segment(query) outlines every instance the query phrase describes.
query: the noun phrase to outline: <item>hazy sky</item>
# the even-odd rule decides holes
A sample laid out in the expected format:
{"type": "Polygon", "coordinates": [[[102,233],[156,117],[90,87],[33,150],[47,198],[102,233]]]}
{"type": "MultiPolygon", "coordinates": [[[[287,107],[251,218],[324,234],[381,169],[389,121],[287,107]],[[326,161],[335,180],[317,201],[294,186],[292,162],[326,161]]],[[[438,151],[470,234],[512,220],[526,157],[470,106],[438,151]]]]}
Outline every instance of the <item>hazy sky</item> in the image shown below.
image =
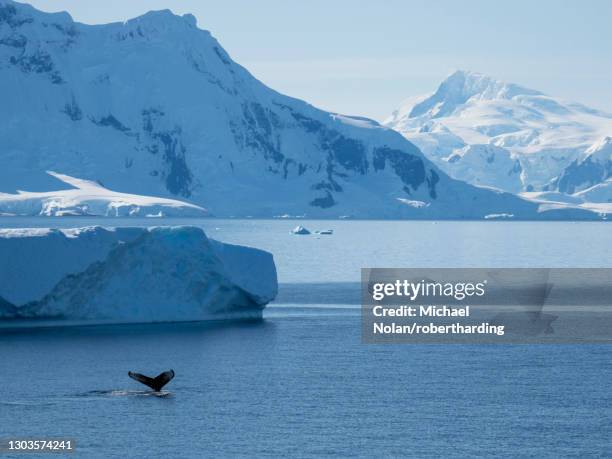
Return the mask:
{"type": "Polygon", "coordinates": [[[78,21],[88,23],[123,21],[152,9],[168,8],[179,14],[190,12],[196,16],[200,27],[211,31],[235,60],[246,67],[258,78],[278,91],[300,98],[328,110],[382,120],[405,98],[433,91],[442,79],[456,69],[473,70],[612,112],[612,2],[607,0],[514,0],[506,1],[476,0],[386,0],[377,2],[361,0],[216,0],[29,0],[29,4],[46,11],[66,10],[78,21]]]}

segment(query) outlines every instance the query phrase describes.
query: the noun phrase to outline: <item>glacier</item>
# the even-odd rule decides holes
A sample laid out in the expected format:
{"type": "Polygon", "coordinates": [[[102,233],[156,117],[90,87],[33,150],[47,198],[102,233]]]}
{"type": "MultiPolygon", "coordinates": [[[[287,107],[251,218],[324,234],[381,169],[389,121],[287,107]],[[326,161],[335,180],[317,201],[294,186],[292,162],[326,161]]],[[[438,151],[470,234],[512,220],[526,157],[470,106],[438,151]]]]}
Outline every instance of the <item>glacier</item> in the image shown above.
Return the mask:
{"type": "Polygon", "coordinates": [[[75,22],[68,13],[43,13],[28,5],[6,0],[0,0],[0,157],[0,192],[11,195],[25,189],[39,193],[54,192],[45,172],[49,170],[92,183],[103,183],[105,188],[126,194],[186,200],[218,217],[272,217],[276,215],[302,215],[312,218],[337,218],[348,215],[355,218],[480,219],[489,214],[508,213],[522,219],[599,218],[597,214],[583,209],[544,211],[539,204],[502,191],[479,187],[451,178],[399,133],[372,120],[322,111],[305,102],[276,92],[262,83],[232,59],[210,32],[199,28],[193,15],[176,16],[168,10],[151,12],[125,22],[92,26],[75,22]]]}
{"type": "Polygon", "coordinates": [[[208,211],[202,207],[186,202],[174,199],[160,198],[123,193],[112,191],[93,181],[80,179],[50,171],[46,171],[49,175],[59,180],[72,188],[46,192],[37,192],[17,191],[17,193],[0,193],[0,216],[88,216],[123,217],[127,216],[148,217],[209,217],[208,211]]]}
{"type": "Polygon", "coordinates": [[[272,255],[262,250],[222,243],[208,238],[201,228],[189,226],[140,228],[136,227],[108,228],[96,226],[70,229],[0,229],[0,327],[39,320],[51,320],[66,323],[118,323],[260,318],[265,305],[275,298],[278,288],[276,270],[272,255]]]}
{"type": "Polygon", "coordinates": [[[539,91],[504,82],[480,73],[458,70],[444,80],[433,94],[407,99],[383,124],[396,129],[417,145],[436,165],[453,177],[477,185],[486,185],[515,193],[526,192],[557,191],[570,194],[595,185],[608,177],[612,170],[610,152],[606,145],[612,130],[612,114],[550,96],[539,91]]]}

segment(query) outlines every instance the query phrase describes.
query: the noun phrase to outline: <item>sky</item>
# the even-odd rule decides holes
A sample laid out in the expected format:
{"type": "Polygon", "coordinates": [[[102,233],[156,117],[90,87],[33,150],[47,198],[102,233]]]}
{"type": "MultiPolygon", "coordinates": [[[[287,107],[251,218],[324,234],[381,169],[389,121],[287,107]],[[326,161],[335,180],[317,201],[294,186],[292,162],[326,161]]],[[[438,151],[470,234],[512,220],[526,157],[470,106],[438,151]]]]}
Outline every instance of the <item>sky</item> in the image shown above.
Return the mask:
{"type": "Polygon", "coordinates": [[[210,30],[234,59],[266,84],[280,92],[300,98],[329,111],[370,117],[382,121],[406,98],[433,92],[443,79],[457,69],[481,72],[502,80],[539,90],[551,95],[612,112],[612,2],[605,0],[382,0],[378,2],[362,0],[215,0],[28,0],[30,4],[44,11],[68,11],[76,21],[92,24],[123,21],[151,10],[170,9],[176,14],[193,13],[200,28],[210,30]]]}

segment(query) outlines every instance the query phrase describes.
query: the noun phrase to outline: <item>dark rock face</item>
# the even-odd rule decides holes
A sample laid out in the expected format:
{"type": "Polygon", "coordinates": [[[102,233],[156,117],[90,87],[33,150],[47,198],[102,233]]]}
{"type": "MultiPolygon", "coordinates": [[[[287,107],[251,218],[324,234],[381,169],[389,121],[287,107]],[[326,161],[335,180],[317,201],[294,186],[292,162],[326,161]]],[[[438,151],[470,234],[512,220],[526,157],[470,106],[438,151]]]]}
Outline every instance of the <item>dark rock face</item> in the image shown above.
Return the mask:
{"type": "Polygon", "coordinates": [[[612,176],[612,161],[603,162],[594,162],[589,156],[581,162],[575,161],[567,167],[557,180],[557,187],[559,191],[566,193],[572,194],[580,187],[587,187],[601,182],[612,176]]]}
{"type": "Polygon", "coordinates": [[[73,121],[79,121],[84,117],[82,112],[73,94],[72,100],[68,103],[66,103],[62,111],[73,121]]]}
{"type": "Polygon", "coordinates": [[[368,166],[365,149],[361,141],[342,136],[332,132],[332,139],[323,147],[332,153],[334,159],[345,169],[354,171],[363,175],[367,172],[368,166]]]}
{"type": "Polygon", "coordinates": [[[153,137],[160,140],[164,147],[164,159],[169,166],[169,170],[166,175],[166,187],[172,194],[188,197],[192,194],[190,188],[192,181],[192,174],[187,164],[186,157],[186,149],[182,143],[178,140],[176,134],[180,134],[180,130],[178,133],[170,133],[166,132],[158,133],[153,137]]]}
{"type": "MultiPolygon", "coordinates": [[[[192,192],[191,188],[193,181],[193,175],[187,163],[187,150],[181,139],[182,129],[178,126],[171,130],[158,129],[155,124],[161,124],[161,120],[165,117],[165,112],[157,108],[149,108],[141,112],[143,122],[142,127],[144,134],[150,141],[146,147],[150,153],[155,154],[162,152],[162,158],[166,165],[166,169],[162,174],[165,178],[165,185],[167,190],[172,194],[185,197],[190,197],[192,192]]],[[[158,175],[158,171],[154,171],[154,175],[158,175]]]]}
{"type": "MultiPolygon", "coordinates": [[[[243,118],[240,122],[242,129],[234,129],[235,138],[238,144],[243,146],[247,146],[260,151],[266,159],[271,159],[277,166],[284,161],[285,157],[281,152],[280,136],[274,132],[280,125],[275,113],[258,103],[246,103],[242,105],[243,118]]],[[[275,167],[273,170],[278,171],[275,167]]]]}
{"type": "Polygon", "coordinates": [[[111,114],[101,117],[97,119],[91,117],[91,121],[95,124],[99,126],[110,127],[115,129],[121,132],[127,132],[131,129],[124,125],[116,118],[111,114]]]}
{"type": "Polygon", "coordinates": [[[333,197],[329,191],[327,191],[325,197],[317,198],[310,202],[311,207],[312,206],[319,207],[325,209],[325,208],[329,208],[335,205],[336,203],[333,197]]]}
{"type": "Polygon", "coordinates": [[[24,53],[17,57],[15,56],[11,56],[10,61],[11,64],[16,66],[24,73],[36,73],[40,74],[44,73],[49,75],[49,77],[54,84],[59,84],[64,83],[64,81],[57,70],[55,70],[55,65],[50,55],[43,50],[37,50],[30,54],[26,54],[24,53]]]}
{"type": "MultiPolygon", "coordinates": [[[[415,191],[425,180],[425,167],[422,159],[399,150],[385,147],[375,149],[373,163],[375,170],[384,170],[388,162],[398,176],[407,187],[405,187],[406,192],[410,194],[410,188],[415,191]]],[[[435,184],[438,180],[437,174],[436,177],[431,177],[435,191],[435,184]]]]}

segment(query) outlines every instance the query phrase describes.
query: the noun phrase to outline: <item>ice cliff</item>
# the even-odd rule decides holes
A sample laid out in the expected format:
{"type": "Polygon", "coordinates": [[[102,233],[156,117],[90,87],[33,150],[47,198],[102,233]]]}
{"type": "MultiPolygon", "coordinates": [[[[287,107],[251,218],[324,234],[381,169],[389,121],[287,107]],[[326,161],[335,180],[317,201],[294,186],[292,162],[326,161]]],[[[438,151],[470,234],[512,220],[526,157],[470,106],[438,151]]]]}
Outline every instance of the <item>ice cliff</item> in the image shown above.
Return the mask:
{"type": "Polygon", "coordinates": [[[111,228],[93,227],[61,230],[55,229],[0,229],[0,323],[14,319],[58,319],[76,321],[143,322],[246,318],[260,317],[263,309],[277,294],[276,270],[271,254],[257,249],[226,244],[209,239],[200,227],[179,227],[129,228],[111,228]]]}

